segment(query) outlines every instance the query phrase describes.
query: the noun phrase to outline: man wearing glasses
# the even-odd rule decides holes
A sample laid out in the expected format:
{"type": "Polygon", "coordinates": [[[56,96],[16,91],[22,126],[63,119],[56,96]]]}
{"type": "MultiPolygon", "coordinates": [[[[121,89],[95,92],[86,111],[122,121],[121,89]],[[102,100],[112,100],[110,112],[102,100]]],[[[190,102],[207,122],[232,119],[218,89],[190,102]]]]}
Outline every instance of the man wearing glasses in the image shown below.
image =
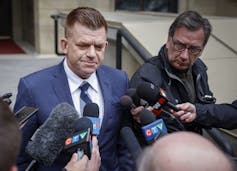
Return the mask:
{"type": "MultiPolygon", "coordinates": [[[[214,103],[215,99],[212,93],[209,89],[207,74],[207,68],[206,66],[199,57],[200,57],[209,38],[212,28],[208,20],[196,12],[194,11],[186,11],[179,15],[171,25],[169,29],[167,42],[160,50],[158,56],[153,57],[139,68],[132,77],[130,81],[130,86],[135,88],[143,82],[148,82],[153,84],[158,87],[163,88],[166,92],[167,97],[171,103],[176,104],[188,102],[193,103],[214,103]]],[[[168,117],[164,117],[161,112],[162,119],[164,119],[169,132],[177,131],[180,130],[176,122],[168,117]]],[[[193,123],[184,123],[185,130],[201,133],[202,123],[191,122],[193,123]]],[[[131,110],[134,119],[139,123],[139,113],[143,107],[139,106],[131,110]]],[[[181,121],[187,122],[193,118],[192,113],[185,113],[181,121]]]]}

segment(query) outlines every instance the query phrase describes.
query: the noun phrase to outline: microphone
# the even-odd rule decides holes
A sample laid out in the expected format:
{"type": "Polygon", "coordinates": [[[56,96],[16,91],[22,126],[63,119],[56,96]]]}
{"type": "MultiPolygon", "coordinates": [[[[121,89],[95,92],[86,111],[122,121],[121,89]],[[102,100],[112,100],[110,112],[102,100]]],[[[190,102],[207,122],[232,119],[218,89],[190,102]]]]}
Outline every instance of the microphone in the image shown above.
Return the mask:
{"type": "Polygon", "coordinates": [[[35,160],[40,163],[41,163],[46,166],[50,166],[55,160],[59,154],[62,150],[64,145],[64,142],[67,136],[72,134],[75,130],[75,125],[76,121],[78,118],[78,114],[76,110],[70,105],[66,103],[62,103],[58,105],[51,111],[51,112],[48,118],[37,130],[31,138],[31,140],[26,147],[26,152],[35,160]]]}
{"type": "Polygon", "coordinates": [[[132,100],[135,106],[140,106],[141,105],[140,102],[140,97],[137,95],[136,90],[135,88],[129,88],[128,90],[127,88],[125,95],[129,96],[132,100]]]}
{"type": "Polygon", "coordinates": [[[64,151],[70,154],[71,155],[76,152],[78,153],[78,159],[81,159],[85,153],[90,159],[91,155],[91,130],[93,129],[93,125],[90,119],[89,119],[85,117],[84,117],[77,119],[76,130],[72,135],[67,137],[64,144],[64,151]]]}
{"type": "Polygon", "coordinates": [[[2,99],[6,104],[10,105],[12,102],[10,98],[12,95],[12,93],[6,93],[4,94],[0,97],[1,99],[2,97],[2,99]]]}
{"type": "Polygon", "coordinates": [[[157,115],[158,115],[161,113],[162,109],[162,107],[166,105],[167,106],[177,112],[178,111],[179,111],[177,107],[169,101],[165,94],[164,90],[161,88],[155,87],[154,84],[146,82],[142,82],[137,88],[137,93],[139,97],[146,100],[151,106],[152,104],[154,109],[153,113],[157,115]]]}
{"type": "Polygon", "coordinates": [[[124,141],[126,145],[134,160],[136,160],[140,154],[142,150],[141,151],[141,147],[138,141],[130,127],[123,127],[120,132],[120,134],[124,141]]]}
{"type": "Polygon", "coordinates": [[[83,116],[86,117],[91,120],[92,124],[93,124],[92,135],[97,135],[95,136],[99,135],[100,129],[100,123],[99,112],[99,108],[97,104],[95,103],[88,103],[90,104],[86,104],[83,111],[83,116]]]}
{"type": "Polygon", "coordinates": [[[129,96],[132,100],[135,106],[141,106],[148,107],[149,105],[147,101],[143,99],[142,99],[138,96],[135,88],[131,88],[127,89],[125,94],[129,96]]]}
{"type": "Polygon", "coordinates": [[[152,106],[153,108],[152,113],[156,115],[157,116],[161,114],[161,112],[163,112],[162,114],[169,117],[170,118],[176,122],[181,130],[186,130],[184,126],[181,122],[182,121],[178,120],[174,115],[173,116],[170,112],[163,109],[161,109],[165,106],[167,106],[177,112],[179,110],[175,105],[168,101],[165,92],[162,88],[158,89],[158,87],[155,87],[154,84],[146,82],[143,82],[143,83],[139,85],[137,89],[137,93],[139,96],[139,97],[143,98],[148,101],[150,105],[154,105],[152,106]]]}
{"type": "Polygon", "coordinates": [[[136,108],[136,106],[133,102],[132,98],[131,97],[127,95],[124,95],[120,97],[120,103],[123,107],[131,109],[134,108],[136,108]]]}
{"type": "Polygon", "coordinates": [[[152,112],[144,108],[140,113],[140,118],[142,127],[141,128],[142,133],[147,143],[147,144],[151,144],[159,138],[159,137],[164,135],[167,134],[167,129],[165,124],[162,118],[157,120],[152,112]]]}

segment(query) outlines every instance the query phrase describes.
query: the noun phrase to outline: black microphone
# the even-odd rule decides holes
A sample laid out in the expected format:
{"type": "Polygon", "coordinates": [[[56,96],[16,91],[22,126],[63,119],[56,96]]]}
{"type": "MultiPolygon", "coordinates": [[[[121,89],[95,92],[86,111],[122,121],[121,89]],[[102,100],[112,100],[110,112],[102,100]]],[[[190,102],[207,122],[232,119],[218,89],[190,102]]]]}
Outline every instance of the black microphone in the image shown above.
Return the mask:
{"type": "Polygon", "coordinates": [[[164,116],[167,116],[176,122],[181,130],[186,130],[184,126],[179,119],[178,119],[172,114],[168,111],[163,109],[164,106],[167,106],[175,111],[179,111],[179,110],[175,105],[168,101],[168,100],[163,89],[160,88],[160,90],[158,87],[154,86],[154,84],[146,82],[144,82],[138,86],[137,90],[137,94],[142,98],[143,98],[148,101],[150,105],[154,105],[152,106],[153,108],[152,113],[156,115],[157,116],[161,114],[162,111],[164,116]]]}
{"type": "Polygon", "coordinates": [[[34,134],[26,147],[26,152],[35,160],[40,163],[41,163],[46,166],[50,166],[55,160],[64,147],[64,143],[67,136],[72,134],[75,130],[75,125],[78,118],[78,114],[76,110],[70,105],[66,103],[62,103],[58,105],[51,111],[51,112],[48,118],[37,130],[34,134]]]}
{"type": "Polygon", "coordinates": [[[120,134],[124,141],[126,145],[134,160],[136,160],[140,154],[142,150],[141,151],[141,147],[136,137],[130,127],[123,127],[120,132],[120,134]]]}
{"type": "Polygon", "coordinates": [[[141,130],[146,141],[148,145],[153,143],[155,141],[160,137],[166,134],[167,134],[167,129],[164,121],[163,120],[163,119],[156,119],[155,115],[150,111],[145,108],[140,112],[140,117],[142,128],[141,126],[141,130]]]}
{"type": "Polygon", "coordinates": [[[9,105],[12,103],[12,102],[10,98],[12,95],[12,93],[6,93],[1,96],[1,97],[3,101],[9,105]]]}
{"type": "Polygon", "coordinates": [[[82,117],[77,120],[76,127],[75,126],[76,131],[70,136],[69,135],[65,141],[64,147],[64,151],[70,155],[70,157],[73,153],[77,152],[78,154],[78,159],[81,159],[85,153],[87,155],[90,160],[91,154],[91,149],[90,145],[91,141],[91,132],[93,128],[93,124],[92,124],[91,120],[86,117],[82,117]]]}
{"type": "Polygon", "coordinates": [[[125,95],[129,96],[132,100],[135,105],[136,106],[140,106],[141,105],[140,102],[140,97],[137,95],[136,90],[135,88],[129,88],[128,90],[127,88],[125,95]]]}
{"type": "Polygon", "coordinates": [[[138,96],[135,88],[131,88],[127,89],[125,94],[129,96],[132,100],[135,106],[141,106],[148,107],[148,105],[149,105],[147,101],[143,99],[138,96]]]}
{"type": "Polygon", "coordinates": [[[168,107],[172,109],[177,112],[178,111],[179,111],[177,107],[169,101],[165,94],[164,90],[155,86],[154,85],[154,84],[146,82],[142,82],[137,88],[137,93],[139,97],[145,99],[151,106],[152,104],[154,109],[153,113],[157,115],[158,115],[161,113],[162,109],[162,107],[166,105],[168,107]]]}
{"type": "Polygon", "coordinates": [[[85,117],[82,117],[80,118],[76,121],[75,132],[83,130],[89,128],[92,130],[93,128],[93,124],[91,120],[89,118],[85,117]]]}
{"type": "Polygon", "coordinates": [[[124,107],[130,109],[137,107],[136,106],[133,102],[132,98],[131,97],[127,95],[124,95],[120,97],[120,104],[124,107]]]}
{"type": "Polygon", "coordinates": [[[93,124],[92,134],[97,136],[98,134],[99,136],[100,128],[100,123],[99,112],[99,108],[97,104],[95,103],[88,103],[90,104],[86,104],[83,111],[83,116],[89,118],[93,124]]]}
{"type": "Polygon", "coordinates": [[[6,93],[2,95],[1,98],[3,99],[7,99],[11,97],[12,95],[12,93],[6,93]]]}
{"type": "Polygon", "coordinates": [[[139,114],[140,116],[140,120],[142,125],[146,125],[151,123],[155,121],[156,120],[156,116],[150,111],[148,109],[144,108],[144,110],[143,108],[139,114]]]}

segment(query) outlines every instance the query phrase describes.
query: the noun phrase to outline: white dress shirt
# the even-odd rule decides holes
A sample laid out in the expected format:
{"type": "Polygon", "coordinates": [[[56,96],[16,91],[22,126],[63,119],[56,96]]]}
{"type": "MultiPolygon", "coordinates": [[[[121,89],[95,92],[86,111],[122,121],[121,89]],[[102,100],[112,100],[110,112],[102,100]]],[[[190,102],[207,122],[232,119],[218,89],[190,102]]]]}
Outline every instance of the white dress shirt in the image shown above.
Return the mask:
{"type": "Polygon", "coordinates": [[[101,89],[99,83],[98,79],[95,72],[88,78],[87,79],[83,79],[77,76],[68,66],[66,60],[67,60],[65,57],[64,64],[64,68],[67,78],[70,90],[75,109],[76,109],[80,117],[82,117],[83,114],[81,113],[84,111],[80,111],[80,95],[81,91],[79,87],[83,81],[87,81],[90,85],[87,92],[89,97],[92,101],[92,102],[97,104],[99,108],[99,114],[100,122],[101,124],[103,119],[104,113],[104,103],[101,89]]]}

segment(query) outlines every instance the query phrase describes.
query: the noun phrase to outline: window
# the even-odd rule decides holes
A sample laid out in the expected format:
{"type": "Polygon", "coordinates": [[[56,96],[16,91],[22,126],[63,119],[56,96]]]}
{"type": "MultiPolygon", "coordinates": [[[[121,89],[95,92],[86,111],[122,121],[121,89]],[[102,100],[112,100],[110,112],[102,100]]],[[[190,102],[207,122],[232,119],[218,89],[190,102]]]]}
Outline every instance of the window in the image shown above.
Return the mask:
{"type": "Polygon", "coordinates": [[[164,12],[168,12],[177,13],[177,0],[115,0],[115,6],[116,10],[121,10],[138,11],[151,11],[164,12]]]}

